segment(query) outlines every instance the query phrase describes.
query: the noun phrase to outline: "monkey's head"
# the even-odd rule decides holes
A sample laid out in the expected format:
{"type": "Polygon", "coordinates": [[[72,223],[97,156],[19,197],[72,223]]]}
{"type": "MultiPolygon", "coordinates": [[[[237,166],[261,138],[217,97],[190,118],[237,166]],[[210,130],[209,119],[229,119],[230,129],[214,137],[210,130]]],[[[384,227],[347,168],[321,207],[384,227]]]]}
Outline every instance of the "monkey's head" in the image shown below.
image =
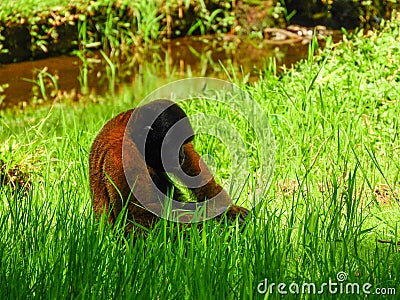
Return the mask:
{"type": "Polygon", "coordinates": [[[142,154],[147,165],[156,170],[165,172],[179,167],[182,163],[184,159],[183,146],[193,140],[194,134],[192,127],[184,111],[176,104],[169,100],[155,100],[134,110],[132,117],[128,124],[128,128],[131,137],[142,154]]]}

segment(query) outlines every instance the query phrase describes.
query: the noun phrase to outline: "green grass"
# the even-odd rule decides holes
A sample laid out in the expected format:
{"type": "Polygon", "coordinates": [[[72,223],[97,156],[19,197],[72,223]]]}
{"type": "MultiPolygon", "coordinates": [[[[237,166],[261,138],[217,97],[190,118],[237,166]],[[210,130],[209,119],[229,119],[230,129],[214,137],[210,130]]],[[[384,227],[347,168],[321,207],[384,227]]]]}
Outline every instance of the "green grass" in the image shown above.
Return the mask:
{"type": "MultiPolygon", "coordinates": [[[[336,275],[342,271],[348,274],[347,283],[372,284],[371,293],[377,288],[394,288],[400,293],[400,259],[397,245],[377,243],[377,239],[398,241],[400,170],[399,115],[400,23],[392,20],[382,31],[367,38],[354,37],[332,50],[327,49],[317,56],[278,76],[273,73],[273,66],[260,74],[260,79],[253,85],[243,85],[253,96],[268,114],[277,145],[275,176],[270,191],[253,213],[247,228],[242,232],[236,228],[208,222],[201,232],[195,226],[184,231],[162,220],[146,239],[125,239],[119,230],[110,230],[103,220],[99,226],[93,218],[88,182],[88,150],[94,137],[105,122],[117,113],[133,106],[147,93],[158,86],[152,79],[116,98],[105,98],[96,103],[84,102],[72,105],[67,99],[51,108],[29,109],[23,112],[2,111],[0,121],[2,145],[0,159],[10,169],[16,166],[29,173],[30,190],[15,189],[10,185],[0,185],[0,299],[76,298],[81,299],[243,299],[264,298],[257,291],[257,286],[267,278],[269,283],[314,283],[319,287],[322,283],[337,282],[336,275]]],[[[205,143],[197,143],[197,149],[204,154],[215,151],[217,158],[222,150],[216,146],[212,149],[205,143]]],[[[244,135],[248,130],[238,122],[237,131],[244,135]]],[[[323,299],[339,298],[325,290],[323,299]]],[[[274,293],[265,298],[281,298],[275,285],[274,293]]],[[[340,299],[355,299],[354,295],[340,294],[340,299]]],[[[317,295],[303,294],[304,299],[314,299],[317,295]]],[[[219,162],[222,170],[229,163],[219,162]]],[[[369,295],[375,299],[383,296],[369,295]]],[[[252,144],[251,134],[247,141],[252,144]]]]}
{"type": "Polygon", "coordinates": [[[31,16],[36,13],[44,11],[58,9],[71,5],[81,5],[88,2],[84,0],[44,0],[46,1],[30,0],[21,1],[15,0],[5,0],[0,4],[1,12],[0,17],[1,15],[2,19],[6,17],[17,13],[25,17],[31,16]]]}

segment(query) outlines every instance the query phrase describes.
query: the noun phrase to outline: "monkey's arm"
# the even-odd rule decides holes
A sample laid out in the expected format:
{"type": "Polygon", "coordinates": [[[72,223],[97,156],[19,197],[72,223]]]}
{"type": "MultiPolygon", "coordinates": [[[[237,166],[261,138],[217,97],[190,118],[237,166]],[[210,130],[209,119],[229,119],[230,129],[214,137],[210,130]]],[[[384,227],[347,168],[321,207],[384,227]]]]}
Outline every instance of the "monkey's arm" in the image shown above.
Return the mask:
{"type": "MultiPolygon", "coordinates": [[[[220,211],[221,208],[226,209],[226,214],[229,219],[235,219],[237,216],[242,223],[249,213],[247,209],[233,204],[231,199],[227,192],[218,184],[216,182],[213,176],[209,170],[206,164],[201,158],[199,154],[195,151],[192,143],[188,143],[183,146],[184,154],[184,160],[182,166],[182,170],[189,176],[199,176],[201,180],[197,180],[200,184],[196,187],[190,188],[199,202],[201,202],[210,199],[215,199],[215,202],[213,202],[214,208],[211,208],[210,213],[213,213],[213,209],[220,211]]],[[[184,184],[185,180],[182,180],[184,184]]]]}
{"type": "Polygon", "coordinates": [[[183,146],[184,154],[184,158],[183,163],[181,167],[184,173],[188,176],[193,178],[198,176],[198,180],[195,180],[195,187],[190,187],[194,185],[191,181],[189,185],[184,182],[188,179],[178,177],[184,184],[188,185],[196,197],[199,202],[207,200],[205,199],[210,199],[216,196],[221,193],[223,193],[226,200],[230,202],[229,195],[223,189],[220,185],[216,183],[213,176],[209,170],[205,162],[201,158],[199,154],[195,151],[192,143],[188,143],[183,146]]]}

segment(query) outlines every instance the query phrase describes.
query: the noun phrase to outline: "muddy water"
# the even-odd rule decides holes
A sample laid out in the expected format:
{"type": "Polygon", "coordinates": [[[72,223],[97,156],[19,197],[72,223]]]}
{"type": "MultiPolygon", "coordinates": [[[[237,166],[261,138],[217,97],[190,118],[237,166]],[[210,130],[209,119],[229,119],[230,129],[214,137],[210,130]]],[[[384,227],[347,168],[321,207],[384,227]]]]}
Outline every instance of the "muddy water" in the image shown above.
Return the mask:
{"type": "MultiPolygon", "coordinates": [[[[212,76],[222,78],[226,78],[222,65],[227,66],[242,74],[251,74],[250,80],[256,78],[258,73],[264,68],[270,58],[274,58],[279,66],[285,65],[290,66],[299,60],[307,57],[308,45],[300,43],[273,45],[258,40],[246,41],[234,36],[230,36],[223,38],[189,38],[175,39],[149,51],[133,53],[129,60],[113,62],[117,68],[116,76],[114,80],[115,85],[119,86],[127,83],[134,84],[135,76],[138,72],[143,72],[143,66],[158,66],[152,69],[157,76],[165,78],[173,72],[176,79],[190,75],[195,76],[212,76]]],[[[88,67],[87,84],[83,85],[84,64],[81,59],[76,56],[67,56],[50,58],[42,60],[4,65],[0,66],[0,92],[1,108],[26,105],[33,101],[46,97],[49,100],[63,93],[71,94],[76,97],[86,93],[103,94],[110,92],[114,87],[108,83],[111,75],[109,66],[99,52],[95,52],[90,55],[88,67]],[[39,74],[42,69],[42,77],[45,88],[45,96],[40,89],[39,74]]]]}

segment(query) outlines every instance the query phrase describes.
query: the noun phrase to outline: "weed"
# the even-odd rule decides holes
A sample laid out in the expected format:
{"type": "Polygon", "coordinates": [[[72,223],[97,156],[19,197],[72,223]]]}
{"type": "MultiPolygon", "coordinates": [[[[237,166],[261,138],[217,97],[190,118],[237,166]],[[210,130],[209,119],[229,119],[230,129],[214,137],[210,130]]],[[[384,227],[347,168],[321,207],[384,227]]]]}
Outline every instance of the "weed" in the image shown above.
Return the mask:
{"type": "Polygon", "coordinates": [[[36,97],[37,96],[41,97],[44,101],[48,101],[49,97],[53,98],[57,95],[59,90],[58,85],[58,80],[56,75],[53,75],[48,72],[47,71],[47,67],[44,68],[40,70],[37,70],[36,80],[24,78],[25,81],[33,83],[35,88],[36,87],[39,91],[40,95],[36,91],[34,87],[33,92],[36,97]],[[49,96],[48,94],[48,90],[51,89],[49,96]]]}

